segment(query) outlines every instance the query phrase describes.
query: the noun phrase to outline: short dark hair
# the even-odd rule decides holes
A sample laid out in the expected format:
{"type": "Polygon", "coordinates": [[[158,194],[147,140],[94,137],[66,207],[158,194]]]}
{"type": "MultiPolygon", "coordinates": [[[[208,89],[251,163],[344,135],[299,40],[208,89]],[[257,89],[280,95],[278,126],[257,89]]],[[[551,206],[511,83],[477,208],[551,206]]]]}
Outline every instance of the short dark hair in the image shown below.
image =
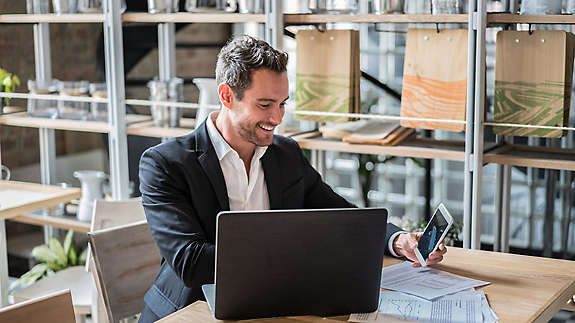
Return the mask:
{"type": "Polygon", "coordinates": [[[240,101],[243,97],[244,93],[251,85],[251,76],[254,71],[263,68],[280,73],[285,72],[289,54],[275,49],[266,42],[250,36],[245,35],[230,40],[221,50],[218,56],[216,68],[216,79],[218,84],[225,83],[229,84],[234,93],[240,101]]]}

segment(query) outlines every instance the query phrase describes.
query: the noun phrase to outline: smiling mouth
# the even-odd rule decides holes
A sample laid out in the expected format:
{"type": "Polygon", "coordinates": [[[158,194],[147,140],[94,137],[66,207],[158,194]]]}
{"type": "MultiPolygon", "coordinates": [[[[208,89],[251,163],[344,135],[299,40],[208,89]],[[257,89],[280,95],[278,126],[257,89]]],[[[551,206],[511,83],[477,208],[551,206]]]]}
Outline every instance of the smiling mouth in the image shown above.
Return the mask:
{"type": "Polygon", "coordinates": [[[258,127],[264,130],[269,131],[273,131],[275,127],[276,126],[267,126],[260,124],[258,124],[258,127]]]}

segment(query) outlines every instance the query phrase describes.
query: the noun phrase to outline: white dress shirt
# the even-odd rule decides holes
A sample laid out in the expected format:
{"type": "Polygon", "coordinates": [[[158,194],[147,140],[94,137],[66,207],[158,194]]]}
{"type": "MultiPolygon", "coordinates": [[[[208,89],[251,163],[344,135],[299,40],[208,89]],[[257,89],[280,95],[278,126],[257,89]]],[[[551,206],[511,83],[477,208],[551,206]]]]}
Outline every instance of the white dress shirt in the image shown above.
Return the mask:
{"type": "Polygon", "coordinates": [[[224,139],[215,126],[212,118],[216,112],[212,112],[206,120],[206,125],[211,142],[216,152],[223,174],[226,185],[229,202],[230,211],[251,210],[269,210],[269,197],[262,167],[260,160],[268,148],[256,146],[250,165],[250,173],[248,177],[244,164],[239,155],[224,139]]]}
{"type": "MultiPolygon", "coordinates": [[[[251,210],[269,210],[269,196],[263,170],[260,159],[266,151],[268,147],[256,147],[255,151],[250,164],[250,173],[248,177],[244,164],[239,155],[223,138],[215,126],[212,118],[216,112],[211,112],[206,121],[207,130],[212,144],[216,152],[223,174],[226,185],[229,202],[230,211],[251,210]]],[[[390,237],[388,244],[388,248],[393,256],[398,257],[393,248],[393,241],[397,236],[406,231],[399,231],[390,237]]]]}

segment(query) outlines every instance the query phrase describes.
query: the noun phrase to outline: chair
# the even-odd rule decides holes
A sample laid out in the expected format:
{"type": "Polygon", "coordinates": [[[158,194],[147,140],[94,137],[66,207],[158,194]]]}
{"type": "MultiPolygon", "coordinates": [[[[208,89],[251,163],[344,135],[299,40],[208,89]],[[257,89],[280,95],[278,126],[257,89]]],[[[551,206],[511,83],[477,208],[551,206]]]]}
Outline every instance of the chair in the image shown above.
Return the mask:
{"type": "Polygon", "coordinates": [[[22,302],[6,307],[0,309],[0,322],[21,323],[42,323],[47,322],[76,323],[75,319],[71,293],[70,290],[63,290],[22,302]]]}
{"type": "Polygon", "coordinates": [[[102,296],[105,309],[110,322],[116,322],[122,319],[139,313],[144,306],[144,295],[153,283],[159,269],[161,261],[161,256],[145,220],[140,222],[118,227],[91,232],[88,234],[98,281],[97,285],[98,291],[102,296]]]}
{"type": "MultiPolygon", "coordinates": [[[[111,228],[141,221],[146,220],[144,210],[140,199],[132,199],[134,200],[116,201],[96,200],[94,207],[94,211],[91,226],[92,232],[104,229],[111,228]]],[[[96,286],[92,290],[92,321],[95,323],[107,323],[108,321],[103,304],[103,300],[101,295],[98,291],[104,288],[98,285],[98,279],[96,271],[93,264],[91,253],[88,254],[87,261],[87,269],[93,276],[94,282],[96,286]]]]}

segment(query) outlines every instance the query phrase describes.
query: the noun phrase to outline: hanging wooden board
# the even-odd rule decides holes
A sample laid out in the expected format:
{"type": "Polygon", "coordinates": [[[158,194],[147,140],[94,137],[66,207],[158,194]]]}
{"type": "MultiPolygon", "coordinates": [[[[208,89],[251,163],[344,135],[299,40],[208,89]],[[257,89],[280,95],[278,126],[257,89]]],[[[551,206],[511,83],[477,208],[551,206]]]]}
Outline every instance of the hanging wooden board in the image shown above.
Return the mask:
{"type": "MultiPolygon", "coordinates": [[[[530,33],[526,31],[501,31],[497,34],[494,109],[494,122],[504,123],[549,126],[568,126],[573,67],[575,35],[559,30],[541,30],[530,33]]],[[[562,137],[566,132],[561,130],[511,127],[494,127],[494,133],[504,135],[547,137],[562,137]]]]}
{"type": "MultiPolygon", "coordinates": [[[[467,29],[446,29],[439,32],[435,29],[409,29],[407,37],[405,57],[401,109],[401,116],[406,117],[465,121],[467,90],[467,59],[468,33],[467,29]]],[[[465,124],[458,124],[435,122],[402,120],[401,125],[405,127],[428,129],[438,129],[456,131],[465,131],[465,124]]]]}
{"type": "MultiPolygon", "coordinates": [[[[353,30],[330,30],[322,32],[315,30],[301,30],[296,35],[297,46],[296,75],[296,111],[316,111],[346,113],[356,112],[359,101],[359,77],[357,76],[359,67],[359,41],[358,32],[353,30]]],[[[298,119],[302,120],[342,122],[349,121],[348,117],[330,117],[298,115],[298,119]]]]}

